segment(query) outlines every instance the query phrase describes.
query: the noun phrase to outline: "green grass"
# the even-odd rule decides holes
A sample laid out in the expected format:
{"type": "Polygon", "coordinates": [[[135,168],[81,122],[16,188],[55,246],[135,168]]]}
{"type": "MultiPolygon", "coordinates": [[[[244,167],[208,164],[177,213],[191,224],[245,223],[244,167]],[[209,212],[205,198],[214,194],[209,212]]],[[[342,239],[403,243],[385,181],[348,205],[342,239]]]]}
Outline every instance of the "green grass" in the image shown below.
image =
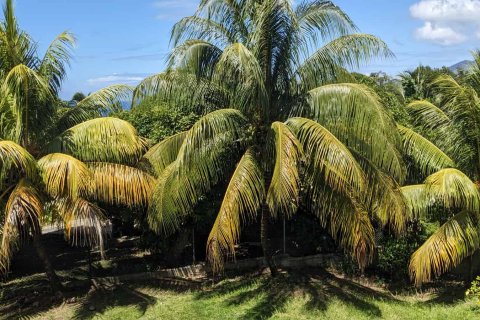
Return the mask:
{"type": "Polygon", "coordinates": [[[334,319],[443,319],[480,319],[480,305],[473,301],[454,300],[455,292],[448,288],[436,295],[420,296],[395,296],[386,291],[371,288],[326,273],[320,274],[297,273],[282,275],[275,279],[263,276],[259,277],[244,277],[224,281],[214,286],[208,286],[201,289],[192,289],[184,285],[166,284],[158,281],[118,286],[109,289],[99,290],[85,294],[74,303],[70,304],[43,306],[43,313],[34,313],[31,309],[28,313],[16,312],[9,315],[21,315],[35,319],[168,319],[334,319]]]}

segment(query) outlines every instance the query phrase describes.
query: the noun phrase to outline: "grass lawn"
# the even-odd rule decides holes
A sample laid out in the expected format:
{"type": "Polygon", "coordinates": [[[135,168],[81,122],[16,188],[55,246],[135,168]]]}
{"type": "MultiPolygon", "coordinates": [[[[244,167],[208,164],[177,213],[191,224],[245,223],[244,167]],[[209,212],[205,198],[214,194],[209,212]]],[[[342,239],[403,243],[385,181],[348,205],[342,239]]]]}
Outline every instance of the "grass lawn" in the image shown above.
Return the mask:
{"type": "MultiPolygon", "coordinates": [[[[11,318],[25,317],[31,319],[183,319],[359,319],[480,319],[480,306],[477,302],[460,299],[463,289],[459,287],[446,287],[434,294],[414,295],[393,295],[387,291],[369,286],[365,286],[329,273],[306,272],[285,273],[274,279],[264,276],[246,276],[223,281],[215,285],[196,289],[182,283],[175,284],[157,280],[146,283],[132,283],[88,292],[88,288],[67,293],[72,299],[67,303],[52,302],[47,295],[36,292],[37,300],[29,298],[21,305],[11,302],[0,302],[0,317],[11,318]]],[[[12,290],[12,285],[25,293],[34,290],[34,283],[43,281],[36,276],[4,285],[3,290],[12,290]]]]}

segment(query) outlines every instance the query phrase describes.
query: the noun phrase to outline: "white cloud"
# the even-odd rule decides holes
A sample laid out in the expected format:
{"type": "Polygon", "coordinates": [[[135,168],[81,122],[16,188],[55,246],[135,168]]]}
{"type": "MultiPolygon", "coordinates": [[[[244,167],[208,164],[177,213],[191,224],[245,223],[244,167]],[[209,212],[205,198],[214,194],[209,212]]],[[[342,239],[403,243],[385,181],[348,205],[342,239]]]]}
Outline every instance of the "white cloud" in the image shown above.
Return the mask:
{"type": "Polygon", "coordinates": [[[460,43],[466,40],[466,36],[462,34],[457,32],[449,27],[445,27],[437,26],[430,22],[426,22],[424,26],[416,30],[416,34],[417,38],[432,41],[444,45],[452,45],[460,43]]]}
{"type": "Polygon", "coordinates": [[[480,26],[480,0],[422,0],[410,6],[410,12],[411,16],[424,21],[424,25],[416,30],[416,34],[417,38],[430,41],[444,45],[452,45],[460,43],[467,40],[472,35],[474,35],[480,26]]]}
{"type": "Polygon", "coordinates": [[[97,85],[100,84],[106,84],[121,83],[128,84],[137,83],[141,81],[145,78],[139,75],[117,74],[111,74],[113,75],[109,75],[96,78],[88,79],[87,81],[88,83],[97,85]]]}

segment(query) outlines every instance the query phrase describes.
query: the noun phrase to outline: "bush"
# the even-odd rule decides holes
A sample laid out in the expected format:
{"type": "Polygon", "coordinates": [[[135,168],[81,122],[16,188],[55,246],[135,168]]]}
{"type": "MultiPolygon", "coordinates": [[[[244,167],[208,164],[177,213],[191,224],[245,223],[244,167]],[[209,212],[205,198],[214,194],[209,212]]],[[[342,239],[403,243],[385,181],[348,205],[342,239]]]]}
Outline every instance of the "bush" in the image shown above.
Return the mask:
{"type": "Polygon", "coordinates": [[[469,289],[465,292],[466,297],[470,297],[475,299],[478,300],[479,305],[480,303],[480,276],[477,276],[475,280],[473,280],[469,289]]]}

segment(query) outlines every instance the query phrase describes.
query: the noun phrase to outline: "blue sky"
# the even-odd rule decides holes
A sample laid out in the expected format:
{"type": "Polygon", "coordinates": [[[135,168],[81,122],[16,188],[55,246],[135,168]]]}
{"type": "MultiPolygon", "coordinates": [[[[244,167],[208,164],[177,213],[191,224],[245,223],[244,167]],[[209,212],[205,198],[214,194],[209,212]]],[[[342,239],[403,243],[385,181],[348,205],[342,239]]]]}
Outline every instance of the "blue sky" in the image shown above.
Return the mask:
{"type": "MultiPolygon", "coordinates": [[[[28,31],[39,44],[40,52],[44,51],[53,38],[63,30],[73,31],[78,40],[75,56],[61,95],[65,99],[70,98],[75,91],[91,92],[108,85],[116,83],[134,84],[148,75],[162,71],[166,55],[169,50],[169,35],[173,23],[182,17],[193,13],[199,0],[21,0],[16,0],[17,17],[22,28],[28,31]]],[[[335,3],[351,16],[362,32],[374,34],[384,40],[395,54],[396,58],[385,61],[376,61],[361,69],[364,73],[381,70],[393,75],[421,64],[435,66],[450,65],[470,57],[470,51],[480,46],[480,0],[336,0],[335,3]]]]}

